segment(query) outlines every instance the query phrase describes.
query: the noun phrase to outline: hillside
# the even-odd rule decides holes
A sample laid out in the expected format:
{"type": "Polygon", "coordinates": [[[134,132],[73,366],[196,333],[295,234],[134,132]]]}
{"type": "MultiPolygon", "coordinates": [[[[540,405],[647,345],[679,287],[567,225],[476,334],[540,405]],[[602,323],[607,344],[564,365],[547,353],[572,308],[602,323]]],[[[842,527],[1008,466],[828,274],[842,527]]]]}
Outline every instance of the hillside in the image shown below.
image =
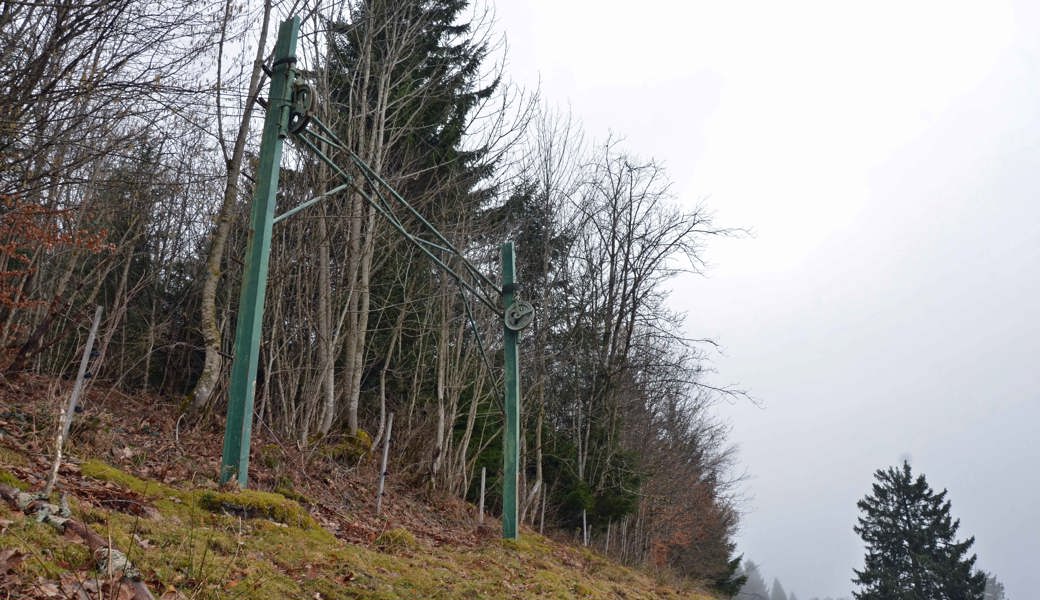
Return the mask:
{"type": "MultiPolygon", "coordinates": [[[[696,295],[671,298],[678,275],[704,273],[712,241],[745,232],[715,220],[712,207],[682,198],[663,163],[605,129],[596,132],[513,80],[489,3],[460,0],[277,2],[28,1],[11,4],[0,27],[11,39],[32,40],[0,75],[0,283],[0,379],[5,406],[21,406],[6,418],[13,473],[35,491],[48,468],[34,459],[54,455],[51,427],[67,380],[87,372],[97,390],[77,422],[68,484],[76,507],[100,527],[110,518],[89,513],[91,495],[115,477],[112,495],[139,488],[129,504],[200,528],[220,455],[226,414],[232,430],[256,434],[244,447],[229,439],[226,472],[250,470],[251,487],[294,501],[337,538],[368,549],[390,530],[407,528],[420,548],[445,546],[492,557],[498,525],[478,532],[471,510],[486,472],[491,511],[571,541],[577,539],[624,564],[647,565],[730,592],[737,583],[741,468],[716,403],[747,398],[744,388],[715,381],[710,323],[685,321],[696,295]],[[376,466],[368,451],[392,431],[387,519],[372,516],[376,466]],[[131,483],[106,467],[140,478],[131,483]]],[[[524,595],[538,578],[523,571],[515,577],[524,595]]],[[[174,577],[145,562],[155,584],[174,577]]],[[[35,502],[6,487],[6,503],[35,502]]],[[[61,505],[35,504],[63,520],[61,505]]],[[[210,509],[249,514],[217,500],[210,509]]]]}
{"type": "MultiPolygon", "coordinates": [[[[176,418],[176,407],[153,397],[130,397],[95,386],[77,417],[71,438],[71,459],[63,466],[57,490],[67,493],[72,516],[125,553],[153,594],[160,598],[599,598],[712,598],[688,585],[682,587],[614,563],[592,550],[571,546],[525,530],[517,543],[500,540],[494,520],[478,526],[473,505],[415,494],[391,482],[382,518],[373,513],[375,467],[368,457],[346,466],[328,457],[295,453],[261,432],[254,443],[255,491],[219,490],[214,479],[220,447],[219,427],[188,427],[176,418]]],[[[115,580],[98,574],[84,540],[27,516],[7,502],[0,505],[0,593],[12,598],[132,598],[129,588],[114,590],[115,580]]],[[[48,470],[57,405],[68,383],[38,378],[5,384],[0,402],[0,483],[33,492],[43,488],[48,470]]]]}

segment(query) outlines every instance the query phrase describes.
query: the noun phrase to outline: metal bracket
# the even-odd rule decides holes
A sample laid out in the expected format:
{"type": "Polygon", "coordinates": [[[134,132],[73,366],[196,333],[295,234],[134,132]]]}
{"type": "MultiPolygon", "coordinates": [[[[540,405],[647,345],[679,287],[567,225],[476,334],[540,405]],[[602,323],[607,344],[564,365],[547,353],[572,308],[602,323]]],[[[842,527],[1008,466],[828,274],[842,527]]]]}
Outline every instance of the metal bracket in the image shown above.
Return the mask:
{"type": "Polygon", "coordinates": [[[504,321],[506,327],[512,331],[518,332],[529,326],[533,321],[535,313],[535,309],[531,303],[524,301],[516,301],[505,310],[504,321]]]}
{"type": "Polygon", "coordinates": [[[311,119],[316,102],[316,94],[313,88],[309,83],[296,81],[292,89],[292,98],[289,118],[288,129],[292,134],[299,134],[305,130],[311,119]]]}

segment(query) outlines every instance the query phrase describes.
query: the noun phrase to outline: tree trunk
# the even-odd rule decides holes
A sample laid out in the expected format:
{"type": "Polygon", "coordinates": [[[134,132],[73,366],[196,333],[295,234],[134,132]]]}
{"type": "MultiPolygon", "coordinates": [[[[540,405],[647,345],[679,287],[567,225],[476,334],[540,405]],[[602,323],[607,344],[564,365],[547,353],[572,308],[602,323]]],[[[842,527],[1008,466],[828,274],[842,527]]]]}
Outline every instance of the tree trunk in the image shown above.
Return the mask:
{"type": "Polygon", "coordinates": [[[216,228],[205,266],[200,311],[200,326],[205,348],[205,357],[203,369],[191,395],[192,408],[200,412],[209,405],[221,376],[223,365],[221,329],[217,321],[216,294],[221,280],[223,259],[234,216],[234,211],[240,191],[239,185],[245,153],[245,148],[251,125],[253,109],[259,90],[272,5],[269,0],[264,5],[260,32],[242,116],[231,155],[226,157],[227,173],[222,203],[216,218],[216,228]]]}

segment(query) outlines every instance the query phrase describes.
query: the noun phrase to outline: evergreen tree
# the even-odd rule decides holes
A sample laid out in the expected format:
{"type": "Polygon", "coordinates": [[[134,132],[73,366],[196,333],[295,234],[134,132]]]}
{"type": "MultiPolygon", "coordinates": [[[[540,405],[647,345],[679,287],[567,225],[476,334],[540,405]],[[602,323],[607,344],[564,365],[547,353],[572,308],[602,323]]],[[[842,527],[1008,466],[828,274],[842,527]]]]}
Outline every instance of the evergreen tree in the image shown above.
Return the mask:
{"type": "Polygon", "coordinates": [[[751,561],[747,561],[744,571],[744,575],[747,580],[735,598],[739,600],[769,600],[769,594],[767,586],[761,574],[757,565],[751,561]]]}
{"type": "Polygon", "coordinates": [[[712,583],[712,588],[727,597],[733,597],[737,594],[747,581],[747,577],[741,568],[742,555],[735,557],[727,562],[727,568],[725,572],[712,583]]]}
{"type": "Polygon", "coordinates": [[[961,542],[955,539],[960,521],[952,519],[946,489],[936,494],[921,475],[913,477],[909,463],[905,461],[901,468],[894,467],[876,472],[872,492],[857,504],[862,513],[854,530],[864,539],[867,549],[863,571],[856,570],[853,582],[862,587],[854,596],[857,600],[983,600],[986,575],[974,569],[976,557],[967,553],[974,542],[973,536],[961,542]]]}
{"type": "Polygon", "coordinates": [[[1004,585],[991,573],[987,573],[984,595],[984,600],[1007,600],[1004,585]]]}
{"type": "Polygon", "coordinates": [[[769,600],[788,600],[786,593],[782,585],[777,578],[774,578],[770,593],[769,600]]]}
{"type": "MultiPolygon", "coordinates": [[[[395,2],[376,0],[357,0],[353,18],[350,22],[330,22],[330,50],[327,68],[336,105],[346,107],[356,104],[355,113],[368,120],[373,107],[385,102],[394,107],[384,116],[389,122],[380,130],[388,151],[379,159],[381,175],[394,182],[396,190],[414,203],[432,205],[425,207],[428,213],[441,205],[448,186],[478,204],[487,199],[490,190],[480,187],[481,182],[492,174],[494,167],[486,148],[464,148],[466,128],[479,104],[489,98],[498,86],[498,80],[481,82],[481,67],[489,53],[488,45],[465,19],[470,0],[407,0],[395,2]],[[395,60],[393,66],[385,66],[394,85],[386,92],[373,85],[366,88],[371,98],[358,98],[356,72],[370,62],[392,54],[392,48],[409,28],[415,29],[408,42],[410,51],[395,60]],[[370,45],[375,47],[375,59],[363,55],[370,45]],[[437,203],[432,202],[432,195],[441,196],[437,203]],[[388,93],[384,100],[379,93],[388,93]]],[[[342,132],[348,140],[351,132],[342,132]]]]}

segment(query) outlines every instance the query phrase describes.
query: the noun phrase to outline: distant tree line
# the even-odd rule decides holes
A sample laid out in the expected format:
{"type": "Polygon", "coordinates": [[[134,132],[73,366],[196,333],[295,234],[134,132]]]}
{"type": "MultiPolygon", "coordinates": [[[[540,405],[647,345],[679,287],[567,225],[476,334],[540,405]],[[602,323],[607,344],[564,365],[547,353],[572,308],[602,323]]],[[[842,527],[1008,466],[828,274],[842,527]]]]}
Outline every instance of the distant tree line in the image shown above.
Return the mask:
{"type": "MultiPolygon", "coordinates": [[[[706,410],[723,393],[705,384],[704,343],[688,340],[666,297],[672,275],[701,269],[704,243],[726,233],[704,209],[676,209],[666,172],[653,160],[634,157],[617,141],[587,142],[577,123],[505,82],[487,8],[462,0],[246,1],[33,0],[4,4],[0,19],[0,373],[9,380],[27,372],[66,377],[73,369],[95,303],[106,307],[92,374],[119,389],[180,397],[184,409],[205,422],[223,415],[257,147],[258,98],[266,93],[264,70],[277,20],[289,14],[305,15],[298,67],[320,95],[318,114],[345,142],[489,275],[498,272],[497,245],[506,238],[517,242],[520,295],[537,306],[536,322],[523,335],[522,519],[536,528],[577,531],[580,539],[628,562],[651,564],[728,589],[735,586],[733,456],[724,428],[706,410]]],[[[395,473],[433,491],[475,500],[481,467],[487,467],[494,491],[501,463],[499,321],[492,311],[461,296],[457,285],[397,235],[355,191],[341,191],[275,229],[255,413],[267,433],[306,449],[351,440],[378,444],[390,412],[395,413],[395,473]]],[[[283,210],[332,189],[335,174],[304,153],[288,150],[278,204],[283,210]]],[[[328,149],[343,164],[343,151],[328,149]]]]}
{"type": "Polygon", "coordinates": [[[788,593],[778,578],[774,578],[772,584],[768,586],[758,564],[748,559],[737,571],[738,575],[743,579],[743,584],[732,598],[739,600],[797,600],[797,596],[792,592],[788,593]]]}

